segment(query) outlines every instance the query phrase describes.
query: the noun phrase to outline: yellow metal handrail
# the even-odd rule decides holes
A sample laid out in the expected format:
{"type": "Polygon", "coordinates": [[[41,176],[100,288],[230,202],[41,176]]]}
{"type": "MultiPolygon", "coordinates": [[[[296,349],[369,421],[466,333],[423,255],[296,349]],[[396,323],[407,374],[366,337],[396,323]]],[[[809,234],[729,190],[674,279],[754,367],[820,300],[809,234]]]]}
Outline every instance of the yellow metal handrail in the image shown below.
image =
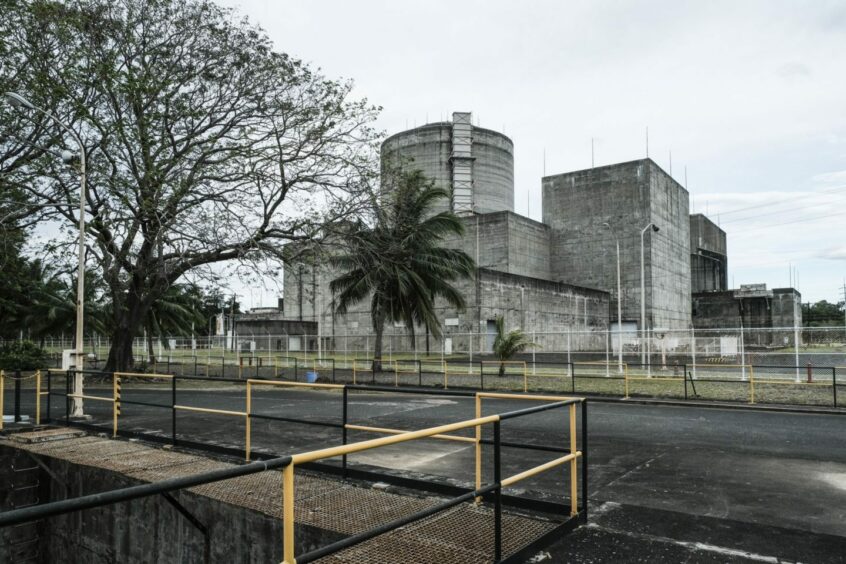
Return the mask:
{"type": "Polygon", "coordinates": [[[476,437],[470,440],[477,444],[476,490],[480,489],[481,470],[480,460],[481,425],[500,422],[501,418],[499,414],[482,417],[478,415],[481,409],[480,401],[484,397],[507,399],[513,399],[553,401],[574,401],[570,405],[570,453],[564,456],[537,466],[501,480],[500,487],[508,486],[552,468],[570,462],[571,466],[571,515],[577,514],[578,498],[577,459],[582,456],[582,452],[577,450],[576,435],[576,402],[582,402],[583,398],[540,396],[528,396],[517,394],[492,394],[476,393],[477,418],[415,431],[399,431],[391,429],[369,428],[364,429],[380,432],[391,433],[392,436],[374,439],[292,455],[292,462],[283,469],[283,564],[295,564],[294,529],[295,525],[294,502],[295,495],[294,484],[294,472],[296,465],[352,454],[363,451],[424,438],[466,439],[448,433],[472,427],[476,428],[476,437]]]}

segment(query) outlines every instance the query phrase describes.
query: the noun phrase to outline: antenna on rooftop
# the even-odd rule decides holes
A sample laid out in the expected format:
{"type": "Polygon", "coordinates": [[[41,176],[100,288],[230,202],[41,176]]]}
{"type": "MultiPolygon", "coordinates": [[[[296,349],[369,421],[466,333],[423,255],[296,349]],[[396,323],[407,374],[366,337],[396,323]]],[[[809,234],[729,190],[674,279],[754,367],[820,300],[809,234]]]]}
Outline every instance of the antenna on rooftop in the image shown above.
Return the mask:
{"type": "Polygon", "coordinates": [[[645,142],[646,150],[646,158],[649,158],[649,136],[648,125],[646,128],[645,142]]]}
{"type": "Polygon", "coordinates": [[[594,139],[592,136],[591,141],[591,168],[594,168],[594,139]]]}

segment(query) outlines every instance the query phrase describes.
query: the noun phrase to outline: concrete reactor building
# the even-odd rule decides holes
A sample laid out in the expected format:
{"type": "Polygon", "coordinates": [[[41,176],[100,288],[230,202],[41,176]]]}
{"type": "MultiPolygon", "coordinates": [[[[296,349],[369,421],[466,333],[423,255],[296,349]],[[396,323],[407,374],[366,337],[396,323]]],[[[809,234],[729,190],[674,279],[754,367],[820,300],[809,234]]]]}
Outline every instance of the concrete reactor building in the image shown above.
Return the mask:
{"type": "MultiPolygon", "coordinates": [[[[704,306],[710,293],[726,295],[727,257],[725,232],[701,214],[689,215],[689,192],[649,158],[543,177],[543,222],[514,213],[513,141],[501,133],[473,126],[471,113],[455,112],[452,121],[429,124],[392,135],[381,144],[383,166],[417,168],[450,194],[436,211],[452,210],[463,219],[465,235],[444,241],[444,246],[462,249],[477,261],[476,278],[457,283],[468,305],[460,312],[438,303],[445,339],[432,349],[447,352],[491,351],[496,316],[504,315],[507,327],[521,327],[547,350],[562,350],[560,341],[545,342],[568,333],[567,350],[600,350],[608,346],[608,332],[636,337],[640,331],[686,331],[698,325],[713,327],[721,323],[713,318],[717,308],[704,306]],[[702,320],[693,315],[691,295],[696,295],[702,320]],[[617,248],[620,260],[620,291],[617,286],[617,248]],[[618,303],[623,324],[618,324],[618,303]]],[[[325,265],[304,260],[285,266],[283,319],[316,322],[323,350],[340,349],[339,338],[351,349],[363,348],[372,331],[368,301],[361,302],[344,316],[334,315],[329,284],[338,274],[325,265]]],[[[407,351],[411,343],[407,329],[401,325],[385,327],[386,347],[407,351]]],[[[801,311],[799,307],[785,306],[784,311],[801,311]]],[[[415,331],[419,350],[422,331],[415,331]]],[[[798,292],[784,294],[798,301],[798,292]]],[[[776,314],[767,319],[785,321],[776,314]]]]}

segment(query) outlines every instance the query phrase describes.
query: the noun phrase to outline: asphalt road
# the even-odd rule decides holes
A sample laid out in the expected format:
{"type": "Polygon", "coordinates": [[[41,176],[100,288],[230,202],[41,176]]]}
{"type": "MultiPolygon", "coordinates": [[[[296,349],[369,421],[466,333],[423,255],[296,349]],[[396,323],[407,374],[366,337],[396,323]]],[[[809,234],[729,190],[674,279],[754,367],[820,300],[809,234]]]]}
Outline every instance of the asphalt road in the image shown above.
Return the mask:
{"type": "MultiPolygon", "coordinates": [[[[658,562],[846,562],[846,416],[593,402],[589,405],[589,497],[591,501],[591,524],[561,540],[549,553],[552,560],[583,562],[629,561],[658,562]]],[[[473,399],[430,395],[405,395],[350,391],[349,423],[412,430],[474,417],[473,399]]],[[[473,481],[473,445],[448,441],[426,440],[374,450],[350,457],[351,462],[417,473],[468,485],[473,481]]],[[[286,389],[255,393],[252,412],[316,421],[341,422],[341,393],[286,389]]],[[[339,429],[254,419],[252,428],[254,448],[281,454],[340,444],[339,429]]],[[[178,437],[243,448],[244,426],[242,418],[180,411],[177,422],[178,437]]],[[[540,413],[502,423],[503,441],[566,445],[567,418],[561,410],[540,413]]],[[[123,403],[120,428],[170,434],[170,410],[123,403]]],[[[244,410],[244,391],[235,389],[179,391],[177,404],[238,411],[244,410]]],[[[567,470],[555,470],[521,483],[512,493],[557,497],[567,495],[567,470]]],[[[506,448],[502,451],[505,477],[556,456],[552,453],[506,448]]],[[[170,405],[170,390],[124,388],[123,399],[170,405]]],[[[532,404],[511,400],[485,400],[484,414],[520,409],[532,404]]],[[[87,402],[85,406],[96,422],[111,426],[111,404],[87,402]]],[[[350,441],[376,437],[372,433],[354,432],[350,441]]],[[[64,401],[54,401],[54,415],[64,406],[64,401]]],[[[108,395],[108,391],[88,389],[86,393],[108,395]]],[[[25,397],[24,410],[32,409],[25,397]]]]}

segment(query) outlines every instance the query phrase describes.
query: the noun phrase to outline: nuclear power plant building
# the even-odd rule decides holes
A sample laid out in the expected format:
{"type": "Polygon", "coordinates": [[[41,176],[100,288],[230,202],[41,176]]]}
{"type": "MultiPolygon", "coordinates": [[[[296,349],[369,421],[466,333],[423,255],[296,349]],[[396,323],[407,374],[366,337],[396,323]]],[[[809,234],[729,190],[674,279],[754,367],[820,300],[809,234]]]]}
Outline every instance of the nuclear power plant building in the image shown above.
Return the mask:
{"type": "MultiPolygon", "coordinates": [[[[458,283],[468,307],[460,312],[439,303],[446,352],[490,351],[496,316],[504,315],[507,328],[521,327],[543,345],[543,333],[573,333],[572,350],[603,347],[607,329],[636,335],[638,330],[686,330],[693,326],[691,292],[726,291],[726,234],[703,215],[689,215],[689,192],[649,158],[543,177],[542,182],[543,222],[514,213],[514,162],[512,141],[501,133],[472,125],[471,113],[456,113],[451,121],[429,124],[390,136],[381,144],[382,162],[417,169],[451,194],[437,210],[451,209],[463,219],[465,235],[445,241],[444,245],[462,249],[477,261],[478,269],[475,278],[458,283]],[[619,248],[621,293],[617,289],[617,253],[619,248]],[[623,326],[618,327],[617,309],[619,299],[623,326]],[[589,336],[595,332],[600,344],[589,336]]],[[[327,350],[335,347],[331,336],[363,337],[373,334],[368,301],[362,302],[343,316],[333,316],[329,283],[338,273],[303,261],[286,266],[284,281],[284,318],[317,322],[327,350]]],[[[404,326],[387,326],[384,333],[394,348],[407,350],[410,343],[404,326]]]]}

